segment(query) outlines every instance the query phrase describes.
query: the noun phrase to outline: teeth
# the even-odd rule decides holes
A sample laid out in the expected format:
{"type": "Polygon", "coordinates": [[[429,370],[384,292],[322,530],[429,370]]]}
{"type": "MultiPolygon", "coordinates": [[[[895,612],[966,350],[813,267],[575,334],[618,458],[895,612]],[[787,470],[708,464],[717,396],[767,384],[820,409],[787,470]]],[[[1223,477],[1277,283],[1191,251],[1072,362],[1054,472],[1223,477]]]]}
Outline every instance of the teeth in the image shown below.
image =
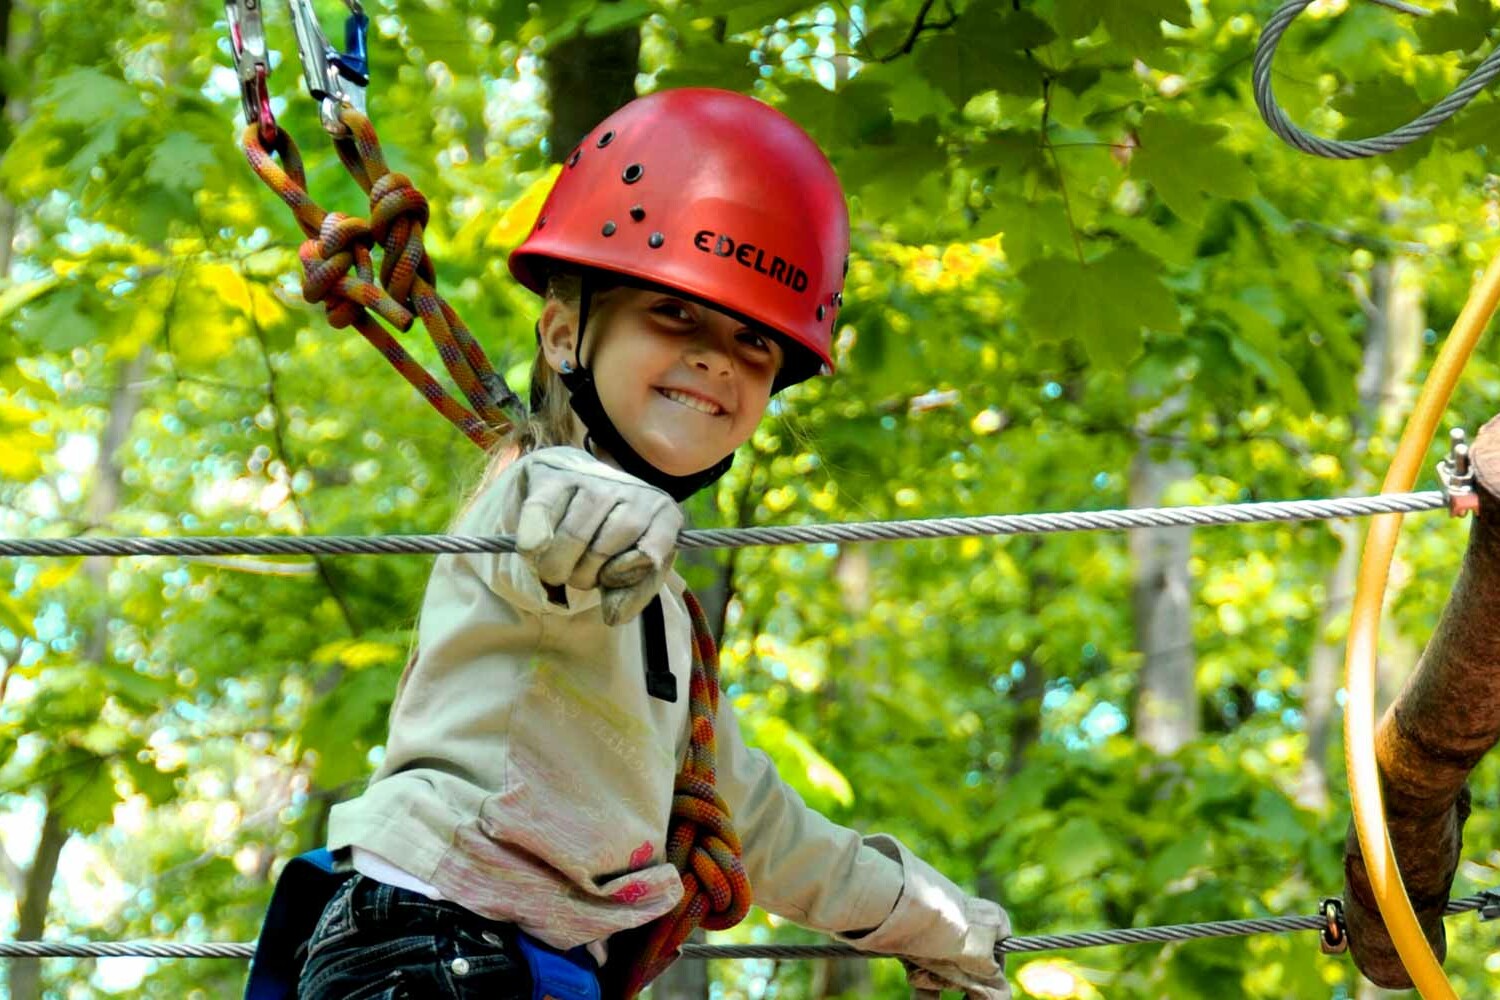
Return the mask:
{"type": "Polygon", "coordinates": [[[708,401],[689,394],[670,389],[660,389],[661,393],[668,398],[690,408],[710,415],[717,416],[724,412],[720,407],[708,401]]]}

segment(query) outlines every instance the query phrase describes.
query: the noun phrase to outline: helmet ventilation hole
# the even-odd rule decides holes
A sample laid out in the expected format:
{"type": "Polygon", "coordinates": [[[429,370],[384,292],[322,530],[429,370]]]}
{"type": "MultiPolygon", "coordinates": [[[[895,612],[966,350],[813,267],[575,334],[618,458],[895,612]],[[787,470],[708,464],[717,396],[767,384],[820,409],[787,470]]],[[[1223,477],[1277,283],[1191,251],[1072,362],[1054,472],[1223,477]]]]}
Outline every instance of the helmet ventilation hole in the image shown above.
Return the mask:
{"type": "Polygon", "coordinates": [[[603,148],[607,146],[612,142],[616,135],[614,131],[610,130],[601,135],[597,142],[598,148],[603,148]]]}
{"type": "Polygon", "coordinates": [[[818,321],[824,320],[826,313],[826,307],[820,304],[816,310],[816,317],[818,321]]]}
{"type": "Polygon", "coordinates": [[[643,164],[637,163],[633,163],[626,167],[622,174],[623,181],[627,184],[633,184],[640,180],[644,172],[643,164]]]}
{"type": "Polygon", "coordinates": [[[571,168],[576,166],[581,157],[581,148],[575,148],[570,155],[566,164],[571,168]]]}
{"type": "Polygon", "coordinates": [[[629,213],[632,219],[637,222],[642,221],[645,217],[645,211],[642,205],[637,204],[630,209],[629,213]]]}

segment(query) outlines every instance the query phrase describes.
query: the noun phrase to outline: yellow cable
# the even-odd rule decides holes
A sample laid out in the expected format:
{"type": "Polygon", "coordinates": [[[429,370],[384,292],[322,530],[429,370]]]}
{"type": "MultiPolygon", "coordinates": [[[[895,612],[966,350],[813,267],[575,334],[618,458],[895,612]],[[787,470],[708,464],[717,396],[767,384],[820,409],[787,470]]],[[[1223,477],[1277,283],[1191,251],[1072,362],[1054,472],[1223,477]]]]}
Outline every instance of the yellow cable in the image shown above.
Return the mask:
{"type": "MultiPolygon", "coordinates": [[[[1389,839],[1375,755],[1375,679],[1379,625],[1389,570],[1403,515],[1388,514],[1375,517],[1363,551],[1352,615],[1346,661],[1345,749],[1355,826],[1377,905],[1398,953],[1417,990],[1425,1000],[1457,1000],[1457,996],[1421,930],[1399,872],[1389,839]]],[[[1424,458],[1459,377],[1500,299],[1500,258],[1496,256],[1472,292],[1431,370],[1403,433],[1381,492],[1402,492],[1412,489],[1424,463],[1424,458]]]]}

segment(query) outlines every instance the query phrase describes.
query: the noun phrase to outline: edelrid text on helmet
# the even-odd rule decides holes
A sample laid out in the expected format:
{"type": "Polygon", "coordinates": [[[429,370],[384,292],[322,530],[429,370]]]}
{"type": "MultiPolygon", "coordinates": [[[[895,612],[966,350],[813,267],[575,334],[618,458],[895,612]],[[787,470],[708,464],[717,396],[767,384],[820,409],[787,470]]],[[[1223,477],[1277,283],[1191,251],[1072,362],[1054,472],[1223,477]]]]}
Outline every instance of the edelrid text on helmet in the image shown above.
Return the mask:
{"type": "Polygon", "coordinates": [[[792,288],[796,293],[807,290],[809,280],[806,271],[775,254],[766,262],[766,250],[746,241],[738,242],[729,235],[701,229],[694,237],[694,246],[701,251],[725,258],[732,258],[735,262],[771,279],[792,288]]]}

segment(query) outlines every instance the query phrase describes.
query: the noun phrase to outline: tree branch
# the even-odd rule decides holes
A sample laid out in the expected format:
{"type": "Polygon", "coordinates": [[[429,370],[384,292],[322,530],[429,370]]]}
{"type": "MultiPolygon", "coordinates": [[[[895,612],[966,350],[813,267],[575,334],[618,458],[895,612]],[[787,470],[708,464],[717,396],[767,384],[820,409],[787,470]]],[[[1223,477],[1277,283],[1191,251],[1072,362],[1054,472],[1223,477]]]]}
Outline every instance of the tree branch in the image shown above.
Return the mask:
{"type": "Polygon", "coordinates": [[[948,12],[948,17],[941,21],[928,22],[927,18],[937,0],[925,0],[903,44],[896,49],[877,60],[882,63],[888,63],[912,52],[921,34],[926,31],[943,30],[953,26],[959,17],[946,0],[943,5],[948,12]]]}

